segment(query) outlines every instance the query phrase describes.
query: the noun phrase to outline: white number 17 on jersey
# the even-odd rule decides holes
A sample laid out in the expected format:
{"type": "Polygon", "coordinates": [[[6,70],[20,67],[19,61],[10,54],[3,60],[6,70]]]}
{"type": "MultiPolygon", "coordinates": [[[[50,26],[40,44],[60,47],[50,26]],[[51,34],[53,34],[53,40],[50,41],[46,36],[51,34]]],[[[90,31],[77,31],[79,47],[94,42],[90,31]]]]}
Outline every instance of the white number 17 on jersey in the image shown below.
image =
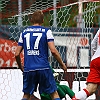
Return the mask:
{"type": "MultiPolygon", "coordinates": [[[[37,36],[36,41],[35,39],[34,49],[38,49],[39,42],[42,36],[42,33],[33,33],[33,36],[37,36]]],[[[24,36],[26,39],[26,43],[27,49],[30,49],[30,33],[28,33],[25,35],[24,36]]]]}

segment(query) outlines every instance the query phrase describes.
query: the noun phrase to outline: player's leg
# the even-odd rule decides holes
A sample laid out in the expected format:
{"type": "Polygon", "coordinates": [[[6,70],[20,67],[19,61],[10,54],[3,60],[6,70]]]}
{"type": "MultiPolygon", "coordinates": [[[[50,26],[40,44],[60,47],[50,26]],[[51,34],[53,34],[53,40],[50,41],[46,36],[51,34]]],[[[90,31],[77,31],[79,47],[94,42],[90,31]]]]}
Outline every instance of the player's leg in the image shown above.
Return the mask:
{"type": "MultiPolygon", "coordinates": [[[[70,97],[71,98],[73,98],[75,94],[68,86],[64,85],[58,85],[61,90],[65,93],[65,97],[67,93],[70,97]]],[[[62,92],[58,91],[59,96],[63,94],[59,94],[62,92]]]]}
{"type": "Polygon", "coordinates": [[[60,100],[59,96],[57,92],[57,88],[55,79],[54,78],[53,73],[51,69],[47,69],[45,70],[40,70],[38,71],[39,81],[39,90],[40,94],[45,93],[50,94],[50,95],[52,99],[53,100],[60,100]]]}
{"type": "MultiPolygon", "coordinates": [[[[66,97],[66,93],[67,94],[71,97],[70,98],[74,97],[75,94],[68,86],[64,85],[60,85],[58,82],[57,84],[57,91],[60,97],[60,99],[62,99],[66,97]]],[[[41,93],[41,100],[52,100],[49,94],[47,94],[43,93],[42,95],[41,93]]]]}
{"type": "Polygon", "coordinates": [[[49,94],[42,93],[40,96],[41,96],[41,100],[52,100],[49,94]]]}
{"type": "MultiPolygon", "coordinates": [[[[96,89],[97,89],[98,85],[97,83],[88,83],[86,89],[89,93],[89,95],[93,95],[91,94],[95,93],[96,89]]],[[[84,91],[85,91],[85,90],[84,89],[84,91]]]]}
{"type": "Polygon", "coordinates": [[[93,92],[94,94],[96,90],[98,86],[98,85],[94,83],[88,83],[86,88],[82,90],[75,94],[75,98],[74,96],[72,100],[86,100],[86,98],[93,94],[93,92]]]}
{"type": "Polygon", "coordinates": [[[23,90],[24,94],[23,95],[22,100],[28,100],[30,98],[30,94],[28,92],[28,88],[26,88],[28,85],[28,78],[27,78],[29,74],[26,72],[24,72],[23,75],[23,90]]]}
{"type": "Polygon", "coordinates": [[[60,98],[57,91],[54,92],[50,94],[50,95],[52,99],[53,100],[60,100],[60,98]]]}
{"type": "Polygon", "coordinates": [[[24,72],[23,75],[23,90],[24,94],[22,100],[29,100],[31,96],[36,88],[37,84],[36,79],[36,72],[34,71],[30,71],[32,72],[24,72]],[[34,82],[34,80],[35,80],[35,81],[34,82]]]}
{"type": "Polygon", "coordinates": [[[90,67],[90,72],[87,78],[87,87],[84,89],[75,94],[75,98],[74,98],[71,100],[75,100],[76,97],[76,100],[79,99],[80,100],[84,100],[89,96],[93,94],[96,90],[98,86],[99,83],[100,85],[100,58],[98,58],[96,59],[92,61],[91,60],[90,67]]]}
{"type": "Polygon", "coordinates": [[[57,84],[57,91],[59,95],[60,99],[62,99],[66,97],[66,93],[64,92],[58,82],[57,84]]]}
{"type": "Polygon", "coordinates": [[[30,94],[24,93],[23,98],[22,100],[29,100],[30,96],[30,94]]]}

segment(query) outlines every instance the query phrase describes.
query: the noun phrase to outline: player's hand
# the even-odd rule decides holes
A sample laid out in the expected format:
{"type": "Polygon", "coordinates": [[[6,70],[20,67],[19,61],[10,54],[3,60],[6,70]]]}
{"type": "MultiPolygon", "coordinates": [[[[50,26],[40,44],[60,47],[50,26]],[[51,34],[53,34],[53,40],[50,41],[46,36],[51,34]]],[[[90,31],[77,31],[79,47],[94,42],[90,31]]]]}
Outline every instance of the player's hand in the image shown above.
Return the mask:
{"type": "Polygon", "coordinates": [[[21,71],[23,72],[24,71],[24,67],[22,66],[18,66],[21,71]]]}
{"type": "Polygon", "coordinates": [[[21,70],[23,73],[24,70],[23,66],[21,66],[21,70]]]}
{"type": "Polygon", "coordinates": [[[67,66],[63,63],[62,69],[63,69],[66,74],[67,71],[67,66]]]}

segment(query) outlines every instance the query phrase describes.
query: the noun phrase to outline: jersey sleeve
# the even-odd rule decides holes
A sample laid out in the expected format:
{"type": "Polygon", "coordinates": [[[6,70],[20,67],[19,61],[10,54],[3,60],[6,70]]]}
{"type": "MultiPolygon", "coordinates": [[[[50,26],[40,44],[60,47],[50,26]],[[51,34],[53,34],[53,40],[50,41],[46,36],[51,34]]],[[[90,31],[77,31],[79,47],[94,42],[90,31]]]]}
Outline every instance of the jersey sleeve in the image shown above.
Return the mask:
{"type": "Polygon", "coordinates": [[[47,33],[47,38],[48,42],[53,41],[54,41],[54,38],[51,30],[48,30],[47,33]]]}
{"type": "Polygon", "coordinates": [[[98,46],[100,46],[100,29],[99,29],[93,39],[91,43],[91,47],[94,52],[96,51],[98,46]]]}
{"type": "Polygon", "coordinates": [[[19,38],[18,43],[19,46],[23,46],[23,44],[22,33],[21,33],[19,38]]]}

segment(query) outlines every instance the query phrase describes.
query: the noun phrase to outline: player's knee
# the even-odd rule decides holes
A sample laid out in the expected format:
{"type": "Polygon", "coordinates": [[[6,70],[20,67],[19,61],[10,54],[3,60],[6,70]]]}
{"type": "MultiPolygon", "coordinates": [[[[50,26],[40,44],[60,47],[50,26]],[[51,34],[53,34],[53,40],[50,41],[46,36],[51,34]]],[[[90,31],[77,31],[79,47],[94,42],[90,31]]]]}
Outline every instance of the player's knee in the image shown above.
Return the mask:
{"type": "Polygon", "coordinates": [[[89,83],[86,88],[90,94],[91,96],[97,89],[98,85],[93,83],[89,83]]]}

